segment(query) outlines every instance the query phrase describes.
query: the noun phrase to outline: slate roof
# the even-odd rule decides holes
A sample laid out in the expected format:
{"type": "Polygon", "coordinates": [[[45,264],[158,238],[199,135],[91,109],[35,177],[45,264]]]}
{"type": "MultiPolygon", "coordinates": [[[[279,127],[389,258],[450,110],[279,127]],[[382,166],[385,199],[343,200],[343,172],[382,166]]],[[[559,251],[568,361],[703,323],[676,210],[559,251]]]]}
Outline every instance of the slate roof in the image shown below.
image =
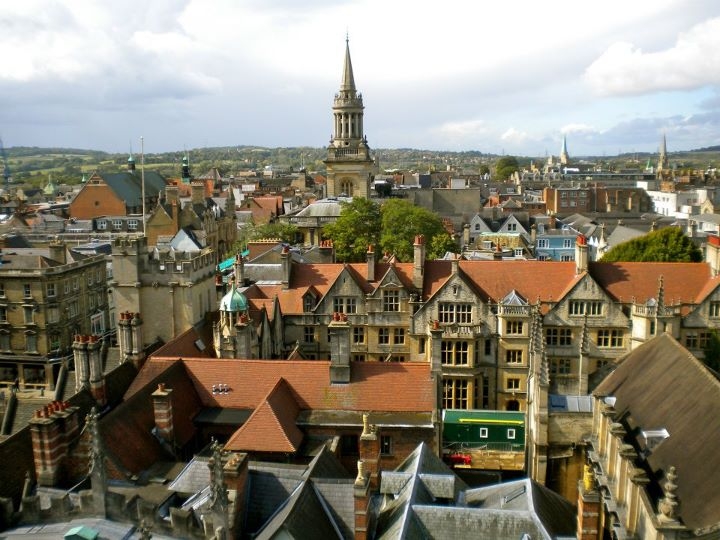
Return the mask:
{"type": "Polygon", "coordinates": [[[652,477],[663,484],[665,473],[672,466],[676,467],[678,476],[676,493],[680,502],[679,515],[683,523],[691,529],[696,529],[720,525],[720,469],[717,450],[720,445],[720,381],[697,359],[669,334],[661,334],[626,355],[615,370],[592,393],[597,397],[614,396],[618,422],[626,414],[629,429],[667,429],[669,435],[648,457],[647,462],[652,471],[652,477]]]}
{"type": "MultiPolygon", "coordinates": [[[[112,189],[119,198],[125,201],[127,207],[138,207],[142,205],[142,179],[140,173],[136,171],[136,173],[124,172],[100,175],[108,186],[112,189]]],[[[161,175],[154,171],[144,171],[145,193],[146,198],[152,198],[161,196],[166,186],[166,181],[161,175]]]]}
{"type": "Polygon", "coordinates": [[[472,489],[468,487],[422,443],[395,471],[382,472],[380,491],[385,496],[377,519],[376,538],[385,539],[424,538],[445,539],[468,538],[491,538],[495,540],[516,540],[527,534],[534,538],[553,539],[564,535],[575,537],[575,510],[572,504],[550,490],[528,479],[472,489]]]}

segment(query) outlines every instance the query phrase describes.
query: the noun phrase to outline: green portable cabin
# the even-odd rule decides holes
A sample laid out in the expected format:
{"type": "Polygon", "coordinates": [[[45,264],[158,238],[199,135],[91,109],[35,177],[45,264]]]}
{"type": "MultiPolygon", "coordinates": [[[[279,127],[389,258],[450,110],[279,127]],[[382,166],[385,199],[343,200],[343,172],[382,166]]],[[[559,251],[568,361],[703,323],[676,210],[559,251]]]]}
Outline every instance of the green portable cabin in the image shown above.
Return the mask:
{"type": "Polygon", "coordinates": [[[443,448],[445,453],[449,453],[480,448],[503,451],[524,451],[525,445],[525,413],[513,411],[479,410],[443,410],[443,448]]]}

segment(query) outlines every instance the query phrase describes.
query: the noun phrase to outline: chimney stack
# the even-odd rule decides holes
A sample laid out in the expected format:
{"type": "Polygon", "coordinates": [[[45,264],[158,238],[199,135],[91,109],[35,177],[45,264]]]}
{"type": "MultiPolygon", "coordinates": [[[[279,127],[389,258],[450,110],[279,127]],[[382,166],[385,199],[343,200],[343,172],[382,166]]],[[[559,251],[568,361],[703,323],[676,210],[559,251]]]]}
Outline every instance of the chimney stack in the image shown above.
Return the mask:
{"type": "Polygon", "coordinates": [[[281,256],[281,260],[283,275],[283,288],[288,290],[289,285],[291,270],[291,256],[289,246],[284,245],[282,249],[281,256]]]}
{"type": "Polygon", "coordinates": [[[350,338],[351,327],[345,314],[341,313],[333,313],[333,319],[328,326],[330,337],[331,362],[330,367],[330,382],[334,384],[341,383],[349,383],[351,378],[350,357],[350,351],[351,347],[350,338]]]}
{"type": "Polygon", "coordinates": [[[56,236],[49,244],[49,258],[53,260],[58,262],[63,265],[67,263],[66,250],[66,246],[63,240],[56,236]]]}
{"type": "Polygon", "coordinates": [[[368,245],[367,255],[367,282],[375,282],[375,258],[374,249],[372,245],[368,245]]]}
{"type": "Polygon", "coordinates": [[[193,205],[205,203],[205,187],[204,183],[200,182],[191,182],[191,201],[193,205]]]}
{"type": "Polygon", "coordinates": [[[165,387],[164,383],[159,383],[157,389],[152,393],[154,415],[158,436],[172,447],[174,447],[175,441],[172,396],[172,389],[165,387]]]}
{"type": "Polygon", "coordinates": [[[416,235],[414,242],[413,276],[413,286],[417,289],[422,290],[424,279],[424,269],[426,253],[425,244],[425,239],[423,235],[416,235]]]}
{"type": "Polygon", "coordinates": [[[584,469],[583,479],[579,481],[578,495],[577,536],[577,540],[598,540],[602,537],[600,527],[600,519],[601,505],[599,492],[596,488],[594,475],[590,464],[585,464],[584,469]]]}
{"type": "Polygon", "coordinates": [[[88,348],[87,346],[88,336],[76,334],[72,345],[76,380],[75,391],[78,392],[85,388],[89,389],[89,369],[88,348]]]}
{"type": "Polygon", "coordinates": [[[357,465],[358,473],[354,483],[354,505],[355,509],[354,540],[365,540],[368,536],[368,519],[370,500],[370,478],[366,471],[362,460],[358,460],[357,465]]]}
{"type": "Polygon", "coordinates": [[[80,429],[77,413],[77,407],[72,407],[66,402],[55,401],[34,412],[35,416],[29,421],[30,425],[34,464],[38,485],[53,487],[63,480],[66,470],[69,443],[78,436],[80,429]]]}
{"type": "Polygon", "coordinates": [[[587,239],[585,235],[579,234],[576,239],[575,255],[576,269],[576,274],[580,274],[588,271],[588,250],[587,239]]]}
{"type": "Polygon", "coordinates": [[[101,350],[101,342],[96,335],[88,335],[87,353],[89,372],[89,385],[90,391],[98,404],[102,407],[107,403],[106,389],[102,363],[101,350]]]}

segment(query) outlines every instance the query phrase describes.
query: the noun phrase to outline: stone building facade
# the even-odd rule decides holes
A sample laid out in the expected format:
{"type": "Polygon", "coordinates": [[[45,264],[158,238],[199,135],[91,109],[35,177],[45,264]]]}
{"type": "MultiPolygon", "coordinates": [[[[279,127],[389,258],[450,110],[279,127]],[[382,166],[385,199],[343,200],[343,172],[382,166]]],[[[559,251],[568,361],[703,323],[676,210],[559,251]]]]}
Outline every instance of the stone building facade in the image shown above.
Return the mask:
{"type": "Polygon", "coordinates": [[[109,328],[108,301],[105,258],[101,255],[83,256],[73,253],[61,240],[53,240],[48,248],[4,250],[0,267],[0,386],[28,389],[54,390],[61,366],[70,367],[73,355],[72,345],[75,334],[90,334],[101,337],[109,328]]]}
{"type": "Polygon", "coordinates": [[[111,284],[117,313],[141,313],[143,322],[142,343],[135,346],[140,350],[157,341],[168,342],[191,326],[203,320],[207,313],[217,311],[217,301],[215,283],[216,254],[209,247],[196,252],[150,249],[145,236],[126,236],[114,239],[112,248],[113,278],[111,284]]]}

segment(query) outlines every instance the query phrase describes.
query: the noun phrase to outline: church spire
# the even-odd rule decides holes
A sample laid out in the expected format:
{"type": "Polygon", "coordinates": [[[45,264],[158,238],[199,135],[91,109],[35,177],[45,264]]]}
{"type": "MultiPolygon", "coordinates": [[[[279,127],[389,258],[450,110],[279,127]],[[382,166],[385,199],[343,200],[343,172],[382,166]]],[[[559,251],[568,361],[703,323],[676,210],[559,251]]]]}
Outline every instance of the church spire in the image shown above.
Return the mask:
{"type": "Polygon", "coordinates": [[[666,135],[663,133],[659,154],[658,165],[658,172],[665,171],[669,170],[669,163],[667,153],[666,135]]]}
{"type": "Polygon", "coordinates": [[[566,135],[564,135],[563,138],[560,154],[559,159],[560,157],[560,163],[563,165],[568,165],[570,160],[567,148],[567,144],[566,135]]]}
{"type": "Polygon", "coordinates": [[[342,81],[341,83],[340,90],[342,91],[355,93],[356,90],[349,47],[349,36],[346,35],[346,48],[342,81]]]}

